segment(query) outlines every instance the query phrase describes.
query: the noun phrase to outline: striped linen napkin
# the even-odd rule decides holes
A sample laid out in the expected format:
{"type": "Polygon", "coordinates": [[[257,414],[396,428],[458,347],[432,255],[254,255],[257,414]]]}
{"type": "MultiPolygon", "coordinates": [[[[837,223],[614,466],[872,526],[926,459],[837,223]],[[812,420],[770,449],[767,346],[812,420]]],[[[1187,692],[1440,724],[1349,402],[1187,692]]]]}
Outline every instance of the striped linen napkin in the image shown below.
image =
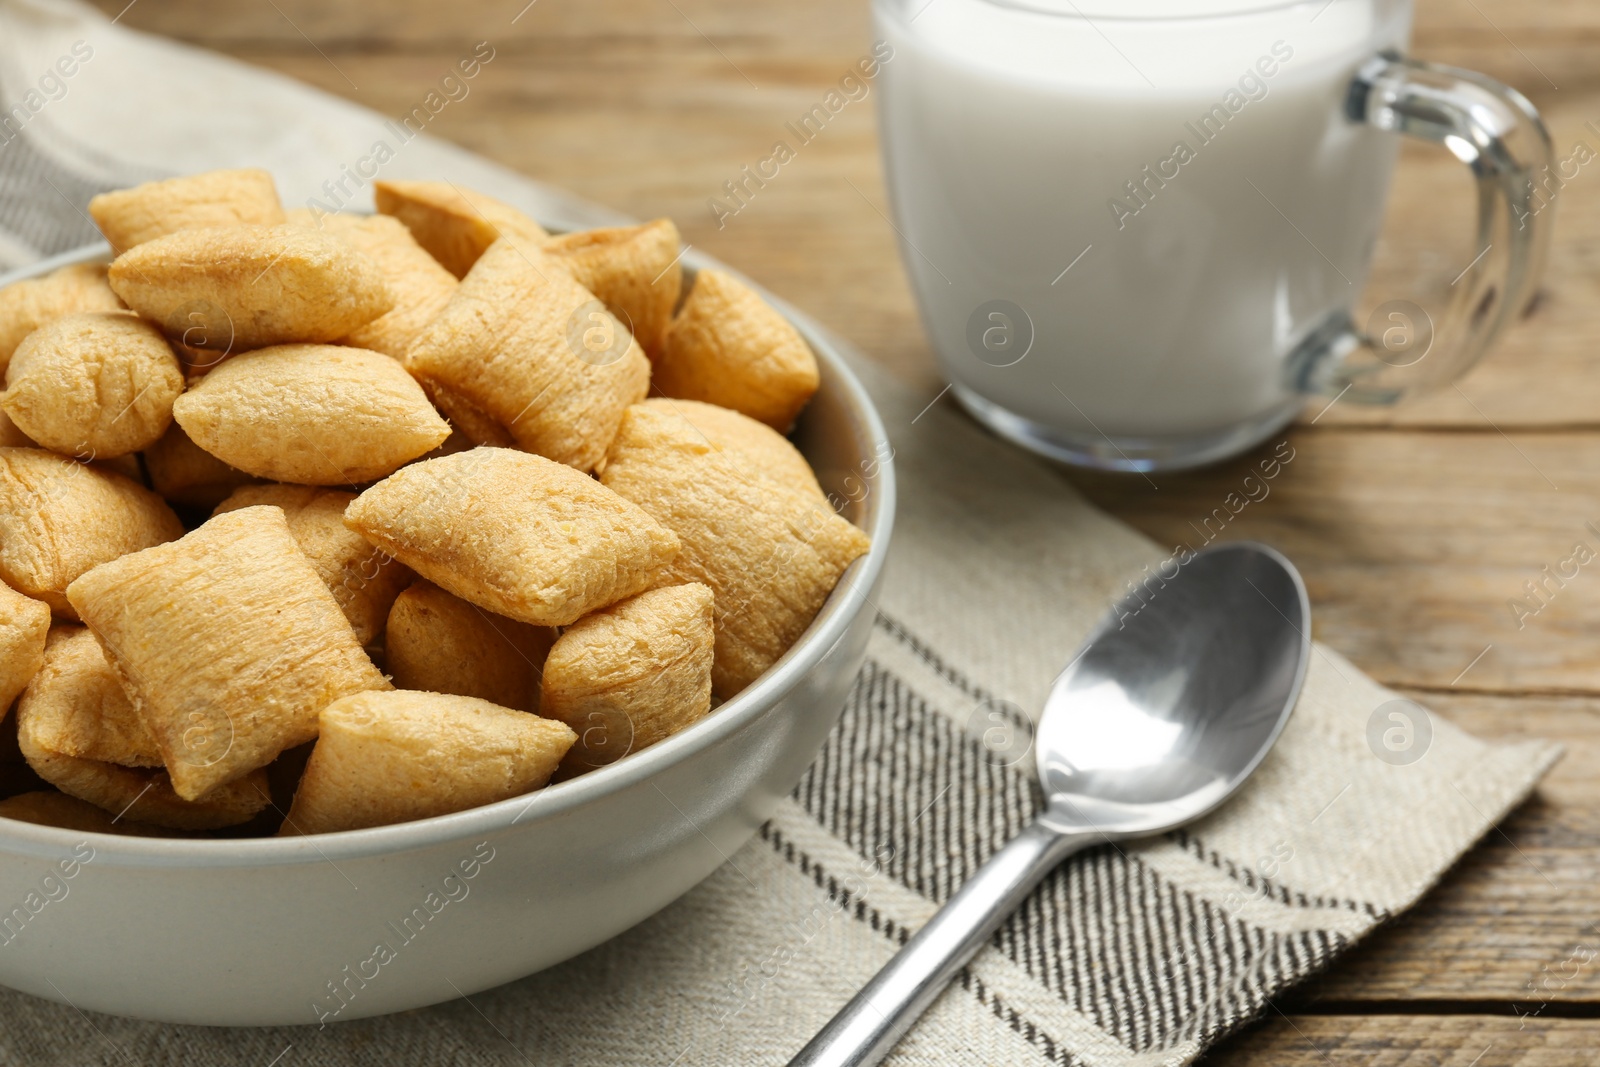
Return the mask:
{"type": "MultiPolygon", "coordinates": [[[[1158,546],[1094,509],[1046,468],[936,406],[929,410],[858,360],[891,431],[901,481],[900,518],[868,662],[835,731],[807,777],[758,836],[702,885],[639,927],[568,963],[467,1000],[329,1027],[235,1030],[174,1026],[79,1014],[72,1008],[0,990],[0,1060],[38,1065],[95,1062],[284,1064],[783,1064],[1040,804],[1023,743],[992,744],[996,733],[1024,740],[1054,674],[1128,580],[1177,546],[1158,546]]],[[[1241,795],[1205,821],[1162,839],[1090,850],[1058,868],[893,1053],[891,1064],[1179,1065],[1263,1009],[1277,993],[1327,965],[1379,923],[1409,907],[1472,843],[1527,794],[1560,752],[1540,741],[1490,747],[1380,687],[1333,651],[1317,645],[1297,711],[1273,752],[1241,795]]],[[[568,228],[616,223],[621,219],[423,134],[401,141],[393,121],[272,74],[119,27],[76,2],[0,1],[0,266],[18,266],[96,239],[82,208],[93,193],[165,174],[244,165],[269,167],[291,207],[319,196],[383,140],[394,150],[380,168],[386,178],[450,177],[568,228]]],[[[358,207],[371,202],[361,180],[343,184],[358,207]]]]}

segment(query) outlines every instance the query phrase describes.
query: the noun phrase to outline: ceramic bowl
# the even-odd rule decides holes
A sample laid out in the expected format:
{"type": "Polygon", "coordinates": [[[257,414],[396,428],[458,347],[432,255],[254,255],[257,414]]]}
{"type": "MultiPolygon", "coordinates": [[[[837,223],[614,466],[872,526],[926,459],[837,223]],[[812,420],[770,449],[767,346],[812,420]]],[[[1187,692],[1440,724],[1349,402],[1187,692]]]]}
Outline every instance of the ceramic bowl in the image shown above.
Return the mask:
{"type": "MultiPolygon", "coordinates": [[[[219,1025],[307,1024],[380,1015],[453,999],[539,971],[616,936],[681,896],[738,850],[796,785],[834,725],[864,658],[894,512],[893,456],[873,403],[827,336],[803,316],[774,300],[813,346],[822,384],[793,436],[845,513],[872,537],[872,550],[854,562],[804,636],[760,679],[695,726],[599,771],[522,797],[447,816],[373,829],[289,839],[191,840],[134,838],[79,833],[0,818],[0,984],[83,1009],[168,1022],[219,1025]]],[[[1,278],[0,284],[108,254],[101,245],[1,278]]],[[[689,254],[687,268],[710,266],[713,260],[689,254]]]]}

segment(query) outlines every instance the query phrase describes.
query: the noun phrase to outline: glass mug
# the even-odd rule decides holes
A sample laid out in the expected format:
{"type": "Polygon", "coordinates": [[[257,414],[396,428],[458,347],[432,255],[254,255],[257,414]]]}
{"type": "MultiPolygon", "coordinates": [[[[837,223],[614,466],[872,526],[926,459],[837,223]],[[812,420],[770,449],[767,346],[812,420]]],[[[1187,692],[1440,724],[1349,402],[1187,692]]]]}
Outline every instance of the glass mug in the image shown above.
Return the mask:
{"type": "Polygon", "coordinates": [[[873,0],[878,34],[894,47],[879,79],[879,106],[888,184],[905,262],[929,336],[956,398],[979,420],[1006,438],[1062,461],[1095,467],[1138,471],[1196,466],[1244,450],[1281,429],[1315,393],[1382,405],[1455,379],[1533,298],[1545,255],[1550,218],[1534,180],[1549,177],[1551,142],[1535,110],[1520,93],[1480,75],[1402,59],[1412,21],[1408,0],[873,0]],[[1436,317],[1406,301],[1378,308],[1364,332],[1351,316],[1371,264],[1399,142],[1398,133],[1441,143],[1471,168],[1478,194],[1476,257],[1448,289],[1448,306],[1436,317]]]}

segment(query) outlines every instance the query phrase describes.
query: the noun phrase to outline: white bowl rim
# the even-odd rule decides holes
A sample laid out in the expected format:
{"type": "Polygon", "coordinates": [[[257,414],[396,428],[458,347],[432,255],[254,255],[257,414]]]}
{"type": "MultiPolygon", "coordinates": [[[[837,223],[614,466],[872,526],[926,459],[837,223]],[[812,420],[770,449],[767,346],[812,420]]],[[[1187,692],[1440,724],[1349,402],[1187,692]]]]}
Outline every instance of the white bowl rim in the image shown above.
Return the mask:
{"type": "MultiPolygon", "coordinates": [[[[740,274],[795,325],[843,389],[849,406],[859,412],[878,467],[866,532],[872,541],[868,553],[851,564],[809,627],[777,663],[743,691],[693,726],[613,765],[529,794],[451,814],[367,829],[294,837],[199,839],[121,836],[60,828],[0,817],[0,854],[8,852],[56,858],[80,841],[92,841],[97,866],[229,869],[350,860],[417,850],[504,831],[519,823],[552,819],[588,803],[636,786],[743,728],[799,682],[843,636],[862,610],[877,610],[869,596],[885,563],[896,507],[896,483],[892,451],[880,414],[830,334],[802,312],[740,274]]],[[[110,257],[110,245],[100,241],[0,275],[0,287],[66,266],[110,257]]],[[[682,258],[688,268],[738,272],[691,247],[682,258]]]]}

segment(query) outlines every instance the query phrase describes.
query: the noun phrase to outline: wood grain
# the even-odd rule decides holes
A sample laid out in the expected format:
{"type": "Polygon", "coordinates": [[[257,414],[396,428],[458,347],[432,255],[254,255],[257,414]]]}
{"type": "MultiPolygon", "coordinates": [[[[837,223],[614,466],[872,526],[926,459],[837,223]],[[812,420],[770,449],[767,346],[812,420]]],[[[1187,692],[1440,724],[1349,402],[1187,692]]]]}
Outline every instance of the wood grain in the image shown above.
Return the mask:
{"type": "MultiPolygon", "coordinates": [[[[1583,167],[1559,195],[1549,275],[1536,309],[1455,389],[1390,412],[1315,404],[1288,438],[1297,453],[1263,499],[1232,515],[1226,502],[1250,470],[1251,456],[1206,471],[1144,479],[1064,474],[1098,504],[1161,541],[1203,541],[1207,519],[1228,538],[1256,537],[1284,548],[1306,572],[1321,638],[1371,673],[1482,737],[1542,736],[1564,741],[1569,752],[1535,798],[1489,835],[1416,909],[1374,935],[1331,972],[1285,998],[1286,1010],[1213,1051],[1208,1064],[1544,1065],[1590,1063],[1600,1032],[1600,958],[1575,966],[1600,940],[1600,561],[1583,568],[1519,620],[1510,603],[1582,540],[1600,551],[1600,420],[1600,161],[1583,167]]],[[[440,116],[432,131],[487,156],[640,217],[674,216],[688,241],[744,271],[822,320],[933,399],[940,389],[888,224],[871,101],[851,106],[742,212],[720,228],[705,203],[742,166],[764,156],[787,120],[807,109],[871,43],[865,0],[748,4],[725,0],[460,1],[328,4],[323,0],[144,0],[122,22],[232,54],[394,115],[406,111],[477,41],[490,41],[497,54],[466,100],[440,116]]],[[[1582,142],[1600,152],[1600,6],[1584,0],[1419,0],[1413,55],[1480,70],[1520,88],[1543,110],[1559,157],[1582,142]]],[[[1406,147],[1398,170],[1365,306],[1402,296],[1434,309],[1471,256],[1471,190],[1461,165],[1436,147],[1406,147]]],[[[127,0],[96,0],[115,15],[127,0]]]]}
{"type": "Polygon", "coordinates": [[[1600,502],[1600,437],[1590,433],[1530,433],[1327,430],[1317,427],[1288,434],[1294,457],[1270,484],[1245,483],[1257,460],[1276,446],[1200,472],[1140,478],[1071,475],[1090,498],[1165,544],[1202,547],[1208,535],[1264,540],[1285,550],[1303,571],[1313,600],[1316,634],[1384,683],[1442,689],[1463,687],[1500,692],[1600,692],[1600,649],[1594,639],[1600,619],[1600,559],[1558,587],[1543,568],[1559,569],[1580,540],[1600,554],[1600,502]],[[1541,602],[1527,596],[1528,581],[1546,582],[1541,602]],[[1252,491],[1265,498],[1232,511],[1252,491]],[[1537,613],[1514,610],[1514,599],[1537,613]]]}
{"type": "Polygon", "coordinates": [[[1272,1010],[1262,1022],[1198,1061],[1206,1067],[1355,1067],[1535,1067],[1571,1067],[1592,1062],[1593,1051],[1600,1046],[1600,1020],[1441,1015],[1337,1016],[1284,1015],[1272,1010]]]}

